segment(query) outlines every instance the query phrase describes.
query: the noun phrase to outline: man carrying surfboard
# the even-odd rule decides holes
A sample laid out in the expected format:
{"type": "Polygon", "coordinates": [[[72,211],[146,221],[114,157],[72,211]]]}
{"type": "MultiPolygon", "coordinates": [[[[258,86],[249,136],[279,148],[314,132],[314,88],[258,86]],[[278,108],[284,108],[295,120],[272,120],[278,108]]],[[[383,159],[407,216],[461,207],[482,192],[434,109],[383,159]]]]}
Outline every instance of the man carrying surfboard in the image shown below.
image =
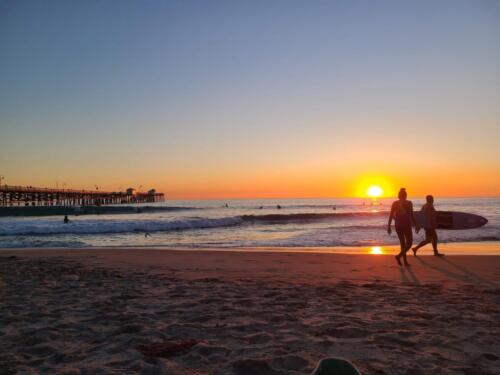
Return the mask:
{"type": "Polygon", "coordinates": [[[432,195],[426,195],[426,203],[422,206],[421,211],[425,214],[427,218],[426,223],[429,223],[424,226],[425,234],[425,239],[412,249],[415,257],[417,254],[417,250],[429,243],[432,243],[434,254],[436,256],[441,256],[445,255],[439,252],[437,248],[437,243],[438,239],[436,231],[436,225],[437,227],[436,218],[436,211],[433,204],[434,203],[434,199],[432,195]]]}
{"type": "Polygon", "coordinates": [[[409,266],[406,256],[407,251],[411,248],[413,239],[412,234],[412,225],[414,225],[417,234],[419,230],[419,227],[415,220],[412,202],[407,200],[407,193],[405,188],[401,188],[398,194],[399,201],[393,202],[389,218],[387,231],[390,236],[392,231],[391,226],[392,221],[394,218],[396,232],[400,242],[400,253],[395,257],[399,265],[402,266],[400,258],[403,257],[404,265],[409,266]]]}

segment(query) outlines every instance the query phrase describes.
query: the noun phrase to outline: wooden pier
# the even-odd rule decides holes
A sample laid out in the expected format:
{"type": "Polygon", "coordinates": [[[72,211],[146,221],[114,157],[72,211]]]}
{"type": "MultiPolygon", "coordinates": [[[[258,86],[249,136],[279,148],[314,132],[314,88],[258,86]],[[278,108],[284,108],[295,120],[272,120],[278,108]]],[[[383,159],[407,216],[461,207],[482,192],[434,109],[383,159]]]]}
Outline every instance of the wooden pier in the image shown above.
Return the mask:
{"type": "Polygon", "coordinates": [[[16,186],[0,185],[0,206],[71,206],[75,207],[82,206],[93,206],[123,204],[146,203],[160,202],[164,201],[164,193],[159,193],[152,189],[147,192],[138,192],[131,188],[124,192],[109,192],[97,190],[85,190],[45,188],[16,186]]]}

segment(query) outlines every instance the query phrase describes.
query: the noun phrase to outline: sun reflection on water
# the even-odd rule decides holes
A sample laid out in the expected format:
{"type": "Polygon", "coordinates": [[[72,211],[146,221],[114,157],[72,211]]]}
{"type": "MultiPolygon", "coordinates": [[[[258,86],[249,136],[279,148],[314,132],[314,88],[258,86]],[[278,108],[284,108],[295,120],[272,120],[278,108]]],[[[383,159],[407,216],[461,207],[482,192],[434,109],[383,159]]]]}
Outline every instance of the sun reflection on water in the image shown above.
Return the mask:
{"type": "Polygon", "coordinates": [[[372,246],[370,250],[370,254],[383,254],[382,248],[379,246],[372,246]]]}

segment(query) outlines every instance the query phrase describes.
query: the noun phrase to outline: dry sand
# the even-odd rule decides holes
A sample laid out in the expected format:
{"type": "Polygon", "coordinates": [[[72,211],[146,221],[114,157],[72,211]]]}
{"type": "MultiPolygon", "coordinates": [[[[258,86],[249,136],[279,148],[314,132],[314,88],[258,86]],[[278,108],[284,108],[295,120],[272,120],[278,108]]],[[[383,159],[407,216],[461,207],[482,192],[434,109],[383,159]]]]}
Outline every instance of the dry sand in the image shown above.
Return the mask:
{"type": "Polygon", "coordinates": [[[441,259],[430,256],[409,257],[411,269],[399,268],[391,255],[352,255],[309,253],[265,252],[171,251],[147,249],[0,251],[0,374],[129,374],[309,374],[320,357],[341,356],[352,360],[364,374],[500,374],[500,256],[449,256],[441,259]]]}

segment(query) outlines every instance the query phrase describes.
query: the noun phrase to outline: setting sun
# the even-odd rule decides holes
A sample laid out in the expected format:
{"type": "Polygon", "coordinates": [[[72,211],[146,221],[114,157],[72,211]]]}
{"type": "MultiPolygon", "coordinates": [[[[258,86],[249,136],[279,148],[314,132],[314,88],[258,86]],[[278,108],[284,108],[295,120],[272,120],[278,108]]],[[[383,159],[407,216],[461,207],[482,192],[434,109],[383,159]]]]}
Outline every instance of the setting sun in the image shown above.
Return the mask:
{"type": "Polygon", "coordinates": [[[377,254],[375,255],[383,254],[382,248],[379,246],[373,246],[375,247],[371,247],[370,254],[377,254]]]}
{"type": "Polygon", "coordinates": [[[367,190],[367,195],[373,198],[376,198],[382,196],[384,192],[382,188],[380,186],[372,185],[374,186],[370,186],[367,190]]]}

